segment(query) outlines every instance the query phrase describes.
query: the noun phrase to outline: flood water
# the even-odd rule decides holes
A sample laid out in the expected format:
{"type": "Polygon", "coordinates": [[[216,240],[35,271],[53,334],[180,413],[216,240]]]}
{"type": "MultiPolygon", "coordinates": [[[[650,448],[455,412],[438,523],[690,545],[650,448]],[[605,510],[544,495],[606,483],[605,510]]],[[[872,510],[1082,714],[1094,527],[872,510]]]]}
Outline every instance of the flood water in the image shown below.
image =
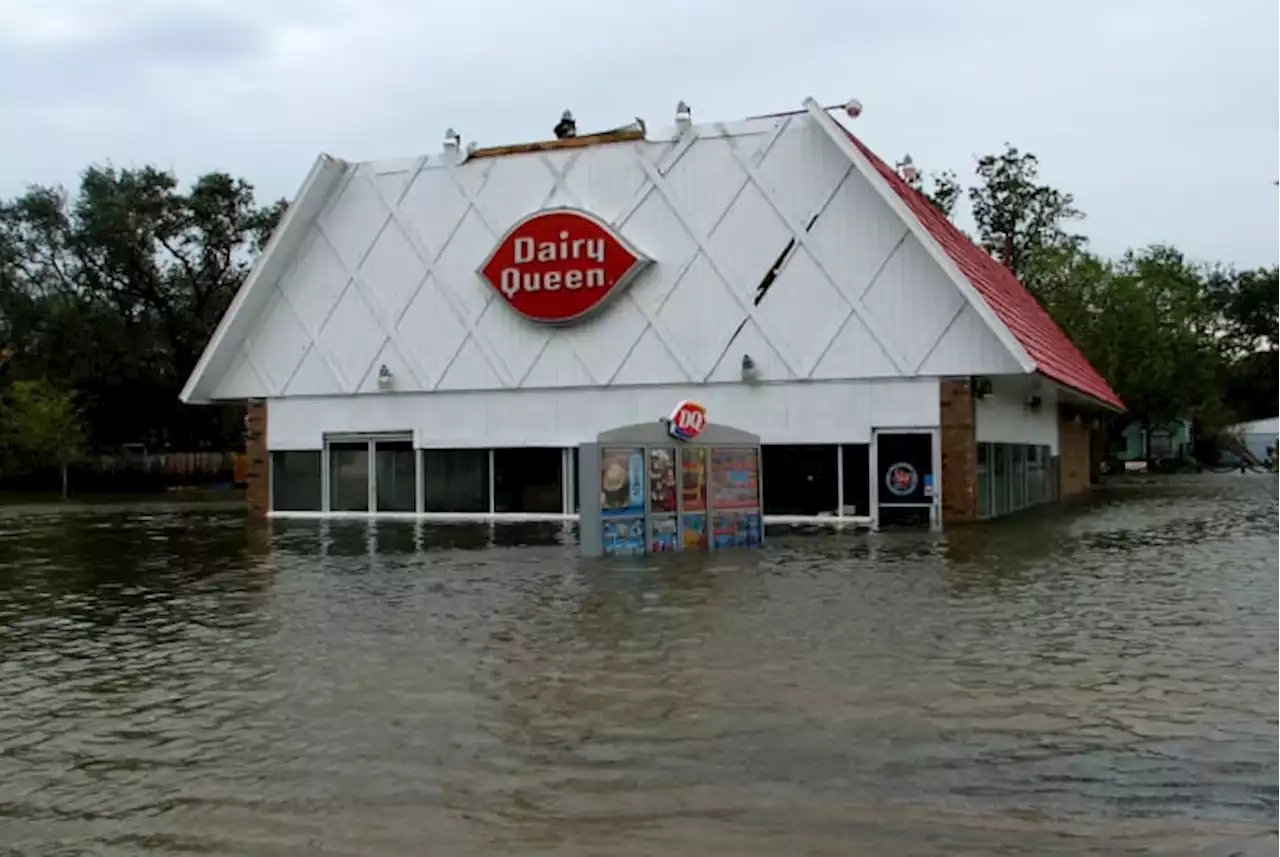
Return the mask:
{"type": "Polygon", "coordinates": [[[942,535],[772,532],[763,552],[616,562],[579,560],[561,528],[298,522],[252,527],[234,507],[0,508],[0,855],[698,855],[1000,855],[1184,853],[1277,826],[1277,480],[1234,473],[1110,489],[1095,504],[942,535]]]}

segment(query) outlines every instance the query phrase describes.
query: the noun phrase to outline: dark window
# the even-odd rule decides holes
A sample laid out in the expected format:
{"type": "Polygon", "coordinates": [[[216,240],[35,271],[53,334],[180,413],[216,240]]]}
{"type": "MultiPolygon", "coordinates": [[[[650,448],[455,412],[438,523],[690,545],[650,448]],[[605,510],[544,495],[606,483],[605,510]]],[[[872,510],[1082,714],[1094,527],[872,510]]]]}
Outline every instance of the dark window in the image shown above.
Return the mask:
{"type": "Polygon", "coordinates": [[[329,445],[330,463],[330,509],[334,511],[368,512],[368,505],[369,465],[368,442],[333,442],[329,445]]]}
{"type": "Polygon", "coordinates": [[[424,510],[428,512],[447,513],[486,513],[490,512],[489,491],[489,454],[487,449],[430,449],[422,451],[422,463],[424,475],[424,510]]]}
{"type": "Polygon", "coordinates": [[[563,512],[562,475],[562,450],[558,448],[507,448],[494,450],[494,511],[501,513],[559,513],[563,512]]]}
{"type": "Polygon", "coordinates": [[[870,461],[870,444],[847,444],[842,446],[843,462],[843,501],[845,508],[845,514],[856,516],[871,516],[869,475],[870,461]]]}
{"type": "Polygon", "coordinates": [[[833,445],[764,445],[762,449],[762,467],[764,513],[776,515],[801,515],[836,514],[839,501],[837,475],[837,447],[833,445]]]}
{"type": "Polygon", "coordinates": [[[322,507],[322,478],[321,473],[322,455],[321,451],[277,451],[271,453],[271,480],[272,508],[277,511],[320,511],[322,507]]]}
{"type": "Polygon", "coordinates": [[[376,441],[375,448],[376,498],[378,512],[412,512],[416,510],[416,477],[415,454],[410,441],[376,441]]]}
{"type": "Polygon", "coordinates": [[[576,447],[571,450],[572,460],[572,481],[570,486],[571,498],[571,506],[572,512],[576,514],[580,512],[580,505],[579,488],[580,484],[579,465],[579,449],[576,447]]]}
{"type": "Polygon", "coordinates": [[[1010,473],[1010,511],[1017,511],[1026,507],[1026,462],[1025,457],[1026,447],[1014,444],[1009,446],[1011,456],[1010,473]]]}
{"type": "Polygon", "coordinates": [[[991,517],[993,501],[992,492],[991,444],[980,442],[977,446],[977,488],[978,516],[983,519],[991,517]]]}

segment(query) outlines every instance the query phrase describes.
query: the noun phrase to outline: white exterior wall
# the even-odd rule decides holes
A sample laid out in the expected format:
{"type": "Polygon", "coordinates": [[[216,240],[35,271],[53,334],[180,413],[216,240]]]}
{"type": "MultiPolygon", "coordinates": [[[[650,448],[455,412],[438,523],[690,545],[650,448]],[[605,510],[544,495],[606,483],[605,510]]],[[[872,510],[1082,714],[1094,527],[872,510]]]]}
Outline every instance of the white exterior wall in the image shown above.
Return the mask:
{"type": "Polygon", "coordinates": [[[1059,451],[1058,397],[1056,387],[1033,377],[1004,377],[992,379],[992,395],[975,400],[975,435],[977,442],[1049,445],[1056,456],[1059,451]],[[1027,408],[1027,401],[1033,395],[1038,396],[1042,402],[1037,409],[1027,408]]]}
{"type": "Polygon", "coordinates": [[[768,442],[866,440],[870,427],[937,425],[937,376],[1020,373],[1021,367],[897,215],[807,114],[721,126],[703,126],[681,137],[477,159],[455,166],[441,156],[345,166],[296,249],[251,304],[259,308],[195,398],[270,398],[270,439],[273,448],[315,448],[322,432],[413,428],[420,445],[573,444],[604,428],[661,415],[683,396],[708,404],[714,419],[760,433],[768,442]],[[562,205],[584,208],[602,217],[656,263],[598,314],[571,328],[547,328],[521,320],[475,272],[510,224],[536,210],[562,205]],[[756,286],[792,239],[798,242],[763,301],[754,304],[756,286]],[[751,355],[761,382],[748,388],[739,378],[742,356],[751,355]],[[394,374],[391,390],[379,390],[375,377],[383,364],[394,374]]]}
{"type": "Polygon", "coordinates": [[[601,431],[665,416],[680,399],[697,397],[716,422],[760,433],[763,443],[869,443],[872,428],[913,428],[937,426],[939,419],[938,381],[923,378],[907,381],[874,381],[762,385],[716,385],[699,388],[666,386],[624,389],[544,391],[491,391],[349,397],[282,398],[268,401],[268,447],[277,450],[322,449],[324,434],[413,431],[415,446],[424,448],[553,446],[570,447],[593,440],[601,431]]]}

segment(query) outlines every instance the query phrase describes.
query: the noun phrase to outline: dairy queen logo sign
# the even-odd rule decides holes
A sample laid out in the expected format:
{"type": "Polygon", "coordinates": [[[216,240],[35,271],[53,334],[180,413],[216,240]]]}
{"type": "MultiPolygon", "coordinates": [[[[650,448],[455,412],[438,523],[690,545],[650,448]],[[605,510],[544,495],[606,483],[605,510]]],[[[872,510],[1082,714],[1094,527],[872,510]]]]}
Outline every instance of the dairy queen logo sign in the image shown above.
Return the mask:
{"type": "Polygon", "coordinates": [[[707,424],[707,412],[706,407],[688,400],[679,402],[667,422],[669,435],[678,440],[689,442],[700,436],[707,424]]]}
{"type": "Polygon", "coordinates": [[[598,218],[584,210],[561,208],[538,212],[521,220],[510,229],[477,272],[515,311],[530,321],[547,324],[566,323],[581,319],[619,293],[652,262],[598,218]]]}

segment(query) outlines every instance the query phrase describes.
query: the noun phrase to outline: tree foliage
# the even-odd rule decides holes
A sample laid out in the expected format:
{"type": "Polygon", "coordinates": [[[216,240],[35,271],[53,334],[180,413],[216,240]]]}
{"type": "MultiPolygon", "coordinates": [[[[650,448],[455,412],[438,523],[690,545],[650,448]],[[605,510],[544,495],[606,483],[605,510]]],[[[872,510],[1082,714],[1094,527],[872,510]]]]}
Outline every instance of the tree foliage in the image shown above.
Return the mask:
{"type": "Polygon", "coordinates": [[[974,183],[967,191],[980,245],[1009,268],[1026,285],[1127,404],[1130,418],[1153,424],[1177,418],[1194,418],[1211,430],[1231,420],[1275,416],[1277,398],[1278,291],[1276,267],[1242,271],[1194,262],[1174,247],[1156,246],[1131,251],[1112,261],[1091,253],[1085,238],[1074,229],[1084,217],[1072,196],[1041,181],[1037,157],[1007,144],[1002,152],[978,158],[974,183]]]}
{"type": "Polygon", "coordinates": [[[0,445],[20,468],[28,470],[54,466],[62,472],[62,496],[67,495],[67,469],[84,451],[86,439],[81,413],[71,392],[43,380],[15,381],[0,397],[0,445]]]}
{"type": "Polygon", "coordinates": [[[932,174],[926,179],[924,173],[917,171],[913,172],[908,180],[908,184],[923,195],[931,204],[947,217],[952,217],[956,206],[963,194],[963,189],[955,173],[949,170],[945,170],[939,173],[932,174]]]}
{"type": "Polygon", "coordinates": [[[1037,273],[1037,260],[1046,252],[1078,249],[1084,246],[1084,237],[1069,230],[1070,224],[1083,218],[1083,212],[1077,209],[1072,196],[1039,181],[1039,159],[1006,143],[1002,153],[986,155],[978,159],[976,170],[979,182],[968,191],[979,244],[1013,271],[1025,283],[1032,284],[1037,273]]]}
{"type": "Polygon", "coordinates": [[[238,417],[221,409],[183,408],[176,399],[202,348],[283,211],[284,202],[259,207],[250,184],[221,172],[204,175],[184,190],[174,175],[151,167],[132,169],[93,167],[85,172],[75,193],[52,187],[33,187],[17,198],[0,204],[0,348],[10,351],[10,374],[21,379],[52,378],[81,395],[93,445],[103,448],[132,443],[190,449],[224,447],[235,440],[238,417]]]}

